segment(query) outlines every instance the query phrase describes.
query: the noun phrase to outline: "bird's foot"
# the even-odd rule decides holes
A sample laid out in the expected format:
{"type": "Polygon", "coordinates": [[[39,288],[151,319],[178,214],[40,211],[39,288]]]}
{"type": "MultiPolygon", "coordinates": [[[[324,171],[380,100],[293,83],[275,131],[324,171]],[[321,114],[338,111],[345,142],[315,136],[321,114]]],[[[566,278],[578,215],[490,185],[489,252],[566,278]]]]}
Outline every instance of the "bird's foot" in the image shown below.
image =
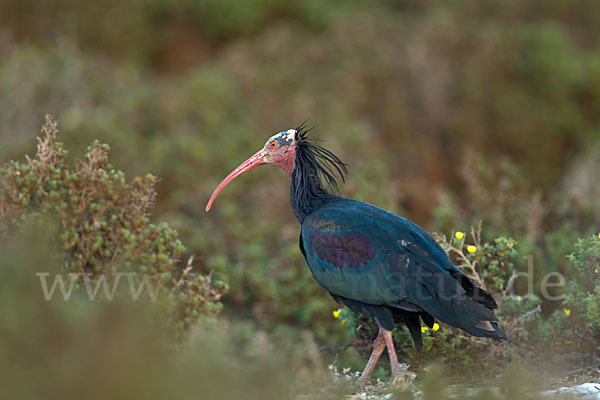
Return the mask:
{"type": "Polygon", "coordinates": [[[369,377],[367,377],[361,376],[355,383],[354,385],[359,388],[361,388],[367,385],[369,377]]]}
{"type": "Polygon", "coordinates": [[[416,378],[417,374],[408,370],[408,365],[404,364],[400,364],[396,363],[395,365],[392,365],[392,377],[389,384],[405,386],[409,384],[416,378]]]}

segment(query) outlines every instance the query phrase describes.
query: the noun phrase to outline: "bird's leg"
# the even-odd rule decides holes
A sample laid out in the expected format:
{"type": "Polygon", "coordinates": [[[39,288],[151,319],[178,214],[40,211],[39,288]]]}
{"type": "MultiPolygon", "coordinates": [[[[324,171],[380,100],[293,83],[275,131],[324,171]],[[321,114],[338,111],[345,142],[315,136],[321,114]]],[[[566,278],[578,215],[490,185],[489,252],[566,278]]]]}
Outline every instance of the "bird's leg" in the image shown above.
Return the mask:
{"type": "Polygon", "coordinates": [[[375,340],[373,344],[373,350],[369,360],[365,368],[358,381],[358,385],[365,385],[374,369],[376,364],[382,353],[386,345],[385,338],[385,332],[389,332],[384,328],[380,326],[378,335],[375,340]]]}
{"type": "Polygon", "coordinates": [[[392,332],[384,329],[384,338],[388,353],[391,365],[392,378],[394,379],[401,375],[403,371],[399,364],[396,352],[394,346],[393,341],[392,332]]]}
{"type": "Polygon", "coordinates": [[[411,381],[416,377],[415,373],[408,371],[404,369],[400,366],[394,346],[393,341],[392,332],[384,329],[380,326],[380,332],[382,328],[383,330],[383,335],[386,347],[387,347],[389,359],[390,359],[392,376],[392,382],[405,384],[411,381]]]}

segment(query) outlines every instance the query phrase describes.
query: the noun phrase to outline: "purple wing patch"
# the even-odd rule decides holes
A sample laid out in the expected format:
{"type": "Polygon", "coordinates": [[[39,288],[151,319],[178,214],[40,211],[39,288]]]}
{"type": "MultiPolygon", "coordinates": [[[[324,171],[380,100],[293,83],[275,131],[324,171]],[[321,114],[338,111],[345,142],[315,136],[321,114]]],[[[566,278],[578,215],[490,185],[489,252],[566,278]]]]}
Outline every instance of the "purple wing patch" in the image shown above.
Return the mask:
{"type": "Polygon", "coordinates": [[[368,239],[356,233],[334,233],[326,231],[315,230],[309,233],[309,242],[316,256],[320,259],[340,269],[344,267],[358,267],[367,263],[375,257],[375,247],[371,245],[368,239]]]}

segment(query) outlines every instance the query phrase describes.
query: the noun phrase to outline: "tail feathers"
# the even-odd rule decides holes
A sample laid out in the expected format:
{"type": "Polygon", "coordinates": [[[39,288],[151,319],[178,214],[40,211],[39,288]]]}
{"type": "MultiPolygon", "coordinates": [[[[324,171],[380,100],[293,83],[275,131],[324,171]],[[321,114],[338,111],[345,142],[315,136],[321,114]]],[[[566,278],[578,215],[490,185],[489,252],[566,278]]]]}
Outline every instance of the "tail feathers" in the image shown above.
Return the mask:
{"type": "MultiPolygon", "coordinates": [[[[482,337],[489,337],[501,339],[507,339],[506,334],[498,327],[497,320],[494,310],[497,306],[492,297],[483,290],[472,284],[471,290],[460,293],[460,291],[454,291],[456,295],[450,298],[429,282],[425,282],[425,284],[417,287],[417,293],[423,300],[418,304],[422,309],[436,318],[450,325],[461,329],[475,336],[482,337]],[[470,296],[473,292],[477,292],[479,298],[470,296]]],[[[453,281],[459,283],[464,288],[466,282],[470,282],[465,278],[462,282],[457,280],[453,281]]]]}
{"type": "Polygon", "coordinates": [[[500,329],[496,321],[492,321],[482,320],[474,326],[470,327],[462,327],[463,330],[475,336],[482,337],[487,337],[500,340],[510,340],[508,336],[500,329]]]}
{"type": "Polygon", "coordinates": [[[456,269],[457,270],[452,269],[448,271],[453,278],[457,281],[465,291],[467,296],[468,297],[490,309],[497,309],[498,307],[493,297],[484,290],[478,286],[464,275],[460,270],[456,269]]]}
{"type": "MultiPolygon", "coordinates": [[[[397,323],[402,323],[406,325],[410,333],[417,351],[421,353],[423,350],[421,325],[419,316],[429,328],[433,328],[434,322],[434,318],[430,315],[424,312],[419,314],[413,314],[413,316],[403,316],[399,319],[395,312],[394,316],[397,323]]],[[[466,332],[479,337],[486,337],[498,340],[510,340],[508,336],[500,329],[496,321],[492,321],[482,320],[473,327],[461,328],[466,332]]]]}

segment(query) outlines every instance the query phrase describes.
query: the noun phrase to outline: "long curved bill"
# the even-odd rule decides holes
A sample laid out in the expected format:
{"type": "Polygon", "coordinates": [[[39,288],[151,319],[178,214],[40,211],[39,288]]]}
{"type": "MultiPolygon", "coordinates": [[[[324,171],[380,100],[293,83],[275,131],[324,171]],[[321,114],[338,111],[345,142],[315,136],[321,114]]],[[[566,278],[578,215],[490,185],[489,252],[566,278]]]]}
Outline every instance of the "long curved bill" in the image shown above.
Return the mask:
{"type": "Polygon", "coordinates": [[[232,181],[237,177],[242,174],[258,166],[267,163],[264,161],[265,153],[263,149],[262,149],[255,154],[239,166],[234,170],[226,177],[223,180],[217,187],[211,196],[207,204],[206,208],[206,212],[209,211],[214,201],[220,192],[232,181]]]}

